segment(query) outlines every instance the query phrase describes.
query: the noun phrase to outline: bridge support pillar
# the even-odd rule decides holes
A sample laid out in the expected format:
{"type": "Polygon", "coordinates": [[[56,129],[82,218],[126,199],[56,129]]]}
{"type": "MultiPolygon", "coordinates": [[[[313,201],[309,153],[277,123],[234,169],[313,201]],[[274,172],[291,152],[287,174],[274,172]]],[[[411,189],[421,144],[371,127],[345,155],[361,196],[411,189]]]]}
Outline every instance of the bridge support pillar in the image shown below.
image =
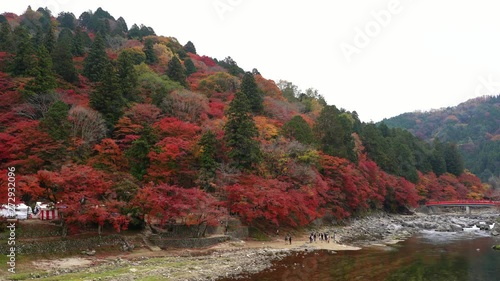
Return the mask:
{"type": "Polygon", "coordinates": [[[465,206],[466,214],[471,214],[471,210],[469,206],[465,206]]]}

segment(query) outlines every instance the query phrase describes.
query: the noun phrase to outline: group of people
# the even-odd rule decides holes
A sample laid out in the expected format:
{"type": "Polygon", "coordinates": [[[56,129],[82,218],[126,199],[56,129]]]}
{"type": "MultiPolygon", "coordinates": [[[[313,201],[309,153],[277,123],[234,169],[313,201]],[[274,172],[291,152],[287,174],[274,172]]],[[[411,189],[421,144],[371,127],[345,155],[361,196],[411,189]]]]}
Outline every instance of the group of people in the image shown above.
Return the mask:
{"type": "MultiPolygon", "coordinates": [[[[312,232],[309,237],[310,243],[317,242],[318,239],[321,242],[325,242],[330,243],[330,242],[332,238],[329,233],[330,232],[312,232]]],[[[291,245],[292,243],[292,237],[290,233],[287,233],[285,237],[285,243],[291,245]]],[[[333,236],[333,241],[336,242],[336,235],[334,231],[333,236]]],[[[276,233],[278,236],[279,232],[278,229],[276,233]]]]}
{"type": "MultiPolygon", "coordinates": [[[[318,238],[322,243],[324,241],[328,243],[330,243],[331,237],[329,233],[330,232],[319,232],[321,233],[316,232],[312,232],[309,237],[310,241],[310,243],[316,242],[318,238]]],[[[334,231],[333,237],[333,241],[336,242],[335,237],[335,233],[334,231]]]]}

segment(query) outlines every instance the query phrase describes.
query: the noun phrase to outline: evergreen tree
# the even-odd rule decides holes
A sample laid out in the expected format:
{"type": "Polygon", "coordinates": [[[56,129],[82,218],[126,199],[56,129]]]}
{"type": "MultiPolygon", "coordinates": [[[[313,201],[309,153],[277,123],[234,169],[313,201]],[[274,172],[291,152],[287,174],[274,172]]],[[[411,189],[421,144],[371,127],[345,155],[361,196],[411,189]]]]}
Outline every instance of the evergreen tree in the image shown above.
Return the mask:
{"type": "Polygon", "coordinates": [[[117,63],[118,85],[120,86],[120,90],[124,98],[129,101],[133,101],[137,100],[137,93],[138,77],[136,72],[129,52],[122,51],[119,56],[117,63]]]}
{"type": "Polygon", "coordinates": [[[13,38],[11,28],[9,23],[7,22],[2,22],[0,25],[0,51],[11,52],[14,50],[13,47],[13,38]]]}
{"type": "Polygon", "coordinates": [[[246,95],[240,91],[238,91],[231,103],[226,115],[228,120],[225,126],[225,132],[224,139],[227,145],[230,149],[228,156],[232,161],[233,166],[239,169],[250,169],[261,160],[261,154],[259,144],[255,138],[259,135],[254,121],[250,111],[250,107],[246,95]]]}
{"type": "Polygon", "coordinates": [[[362,129],[361,136],[362,142],[366,152],[369,158],[376,162],[379,167],[388,173],[389,164],[389,160],[388,155],[389,146],[387,140],[383,136],[381,130],[373,123],[369,123],[364,125],[362,129]]]}
{"type": "Polygon", "coordinates": [[[41,26],[44,33],[47,33],[51,27],[52,23],[52,16],[51,12],[48,8],[44,8],[40,7],[37,9],[37,13],[41,15],[38,20],[41,26]]]}
{"type": "Polygon", "coordinates": [[[417,171],[415,167],[415,160],[411,150],[410,149],[407,144],[403,139],[399,138],[394,138],[391,144],[391,147],[393,151],[393,160],[395,164],[395,171],[392,172],[393,174],[404,177],[411,182],[416,183],[418,180],[418,175],[417,171]]]}
{"type": "Polygon", "coordinates": [[[34,78],[27,83],[25,87],[25,90],[33,94],[41,94],[46,93],[56,88],[57,84],[53,71],[52,60],[48,52],[42,44],[38,49],[38,53],[36,63],[36,65],[32,71],[34,78]]]}
{"type": "Polygon", "coordinates": [[[184,50],[191,53],[196,54],[196,49],[194,45],[191,41],[188,41],[184,46],[184,50]]]}
{"type": "Polygon", "coordinates": [[[48,133],[51,138],[55,140],[61,140],[65,141],[68,139],[70,131],[70,124],[68,118],[69,106],[61,101],[56,101],[51,105],[49,109],[40,123],[41,128],[48,133]]]}
{"type": "Polygon", "coordinates": [[[14,31],[14,39],[16,47],[15,50],[15,55],[11,66],[13,74],[18,75],[25,76],[32,75],[35,67],[35,63],[34,59],[35,51],[31,42],[29,33],[23,26],[17,26],[14,31]]]}
{"type": "Polygon", "coordinates": [[[78,74],[74,65],[73,61],[73,57],[71,52],[71,48],[73,40],[71,32],[69,29],[63,29],[60,34],[52,55],[53,67],[54,71],[59,75],[66,81],[70,83],[74,83],[78,81],[78,74]]]}
{"type": "Polygon", "coordinates": [[[41,27],[37,25],[35,27],[35,36],[32,37],[32,43],[35,48],[39,48],[37,47],[44,44],[44,36],[45,36],[43,31],[41,27]]]}
{"type": "Polygon", "coordinates": [[[258,89],[254,76],[251,72],[246,72],[243,77],[240,89],[246,96],[248,100],[251,110],[255,114],[260,114],[263,110],[263,96],[258,89]]]}
{"type": "Polygon", "coordinates": [[[244,70],[237,65],[236,61],[235,61],[229,56],[224,59],[224,60],[216,62],[219,64],[219,65],[227,69],[228,71],[231,75],[237,76],[240,74],[244,74],[245,72],[244,70]]]}
{"type": "Polygon", "coordinates": [[[106,65],[105,64],[100,78],[100,82],[94,91],[89,95],[90,102],[90,106],[94,109],[102,113],[110,132],[123,113],[123,108],[125,104],[118,82],[117,75],[114,70],[112,64],[108,61],[106,65]]]}
{"type": "Polygon", "coordinates": [[[354,152],[354,141],[351,135],[353,131],[353,120],[349,113],[342,112],[333,105],[328,105],[323,108],[318,118],[314,127],[314,132],[320,144],[321,149],[327,154],[348,159],[352,161],[356,161],[356,156],[354,152]]]}
{"type": "Polygon", "coordinates": [[[53,25],[54,24],[50,24],[48,30],[44,36],[43,41],[43,43],[45,47],[49,54],[51,54],[54,48],[56,43],[55,29],[53,25]]]}
{"type": "Polygon", "coordinates": [[[71,51],[74,38],[73,34],[71,30],[67,28],[63,28],[60,32],[58,36],[56,44],[60,42],[60,41],[64,41],[68,46],[67,46],[71,51]]]}
{"type": "Polygon", "coordinates": [[[119,17],[116,22],[116,26],[113,31],[114,36],[115,35],[124,36],[127,34],[128,30],[127,24],[126,23],[123,17],[119,17]]]}
{"type": "Polygon", "coordinates": [[[201,188],[208,192],[214,192],[213,183],[215,181],[217,165],[216,156],[216,149],[217,141],[216,136],[213,132],[209,130],[204,134],[200,140],[199,145],[201,148],[201,152],[199,160],[200,165],[199,178],[199,183],[201,188]]]}
{"type": "Polygon", "coordinates": [[[145,26],[146,25],[141,24],[140,26],[140,30],[141,38],[142,38],[147,36],[156,35],[153,29],[153,28],[145,26]]]}
{"type": "Polygon", "coordinates": [[[446,171],[456,176],[460,176],[463,173],[464,169],[464,163],[462,158],[458,150],[456,145],[448,143],[445,147],[444,150],[444,157],[446,165],[446,171]]]}
{"type": "Polygon", "coordinates": [[[282,130],[284,137],[292,138],[304,144],[312,144],[314,141],[314,137],[312,129],[309,125],[300,115],[296,115],[289,121],[283,125],[282,130]]]}
{"type": "Polygon", "coordinates": [[[298,87],[291,82],[284,80],[280,80],[277,85],[281,91],[284,97],[290,102],[298,102],[298,97],[300,94],[298,87]]]}
{"type": "Polygon", "coordinates": [[[76,19],[75,14],[67,12],[62,12],[58,14],[57,20],[61,28],[67,28],[70,30],[75,30],[76,24],[75,25],[76,19]]]}
{"type": "Polygon", "coordinates": [[[142,40],[142,38],[139,26],[137,24],[133,24],[129,31],[128,32],[128,38],[131,39],[142,40]]]}
{"type": "Polygon", "coordinates": [[[107,68],[110,63],[108,57],[106,53],[105,43],[102,36],[99,32],[95,37],[95,38],[87,57],[85,58],[84,63],[83,75],[85,75],[90,81],[95,82],[101,81],[101,77],[103,77],[110,74],[104,72],[109,70],[107,68]]]}
{"type": "Polygon", "coordinates": [[[86,33],[82,31],[80,27],[78,27],[75,32],[75,33],[72,46],[72,54],[75,56],[80,57],[84,55],[85,53],[86,42],[86,38],[90,39],[86,33]]]}
{"type": "Polygon", "coordinates": [[[190,59],[186,59],[188,60],[185,60],[184,64],[186,71],[186,76],[188,76],[198,71],[194,64],[192,60],[190,59]]]}
{"type": "Polygon", "coordinates": [[[127,158],[130,166],[130,173],[136,178],[141,181],[143,180],[144,176],[147,172],[150,162],[148,155],[150,151],[154,146],[154,144],[158,141],[158,137],[150,126],[146,125],[142,133],[140,138],[134,141],[129,149],[124,153],[127,158]]]}
{"type": "Polygon", "coordinates": [[[154,51],[154,42],[152,38],[147,38],[144,45],[143,52],[145,53],[146,57],[145,63],[150,65],[158,62],[158,58],[154,51]]]}
{"type": "Polygon", "coordinates": [[[439,176],[445,173],[446,173],[446,162],[444,156],[444,145],[440,141],[436,139],[433,144],[434,148],[431,156],[430,163],[431,161],[432,171],[438,176],[439,176]]]}
{"type": "Polygon", "coordinates": [[[175,55],[169,62],[168,64],[166,73],[169,78],[174,81],[179,82],[182,86],[187,86],[185,71],[181,63],[178,58],[175,55]]]}
{"type": "Polygon", "coordinates": [[[78,20],[80,25],[84,27],[89,27],[91,20],[92,16],[91,11],[88,11],[84,12],[80,15],[78,20]]]}

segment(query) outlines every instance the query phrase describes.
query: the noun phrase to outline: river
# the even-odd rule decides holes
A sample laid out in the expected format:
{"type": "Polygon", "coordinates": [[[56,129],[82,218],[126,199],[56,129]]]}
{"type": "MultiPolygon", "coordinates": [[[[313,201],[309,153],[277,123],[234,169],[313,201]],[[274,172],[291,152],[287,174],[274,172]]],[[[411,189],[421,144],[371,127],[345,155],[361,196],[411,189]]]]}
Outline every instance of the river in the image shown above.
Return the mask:
{"type": "Polygon", "coordinates": [[[248,281],[252,280],[267,281],[348,281],[356,280],[386,281],[442,281],[500,281],[500,251],[494,251],[491,247],[495,244],[500,244],[500,238],[493,238],[481,231],[475,232],[446,233],[427,231],[414,236],[403,242],[387,247],[376,246],[357,251],[344,251],[332,253],[326,251],[304,252],[294,253],[280,261],[275,262],[274,266],[263,272],[248,276],[240,276],[236,279],[220,279],[220,281],[248,281]]]}

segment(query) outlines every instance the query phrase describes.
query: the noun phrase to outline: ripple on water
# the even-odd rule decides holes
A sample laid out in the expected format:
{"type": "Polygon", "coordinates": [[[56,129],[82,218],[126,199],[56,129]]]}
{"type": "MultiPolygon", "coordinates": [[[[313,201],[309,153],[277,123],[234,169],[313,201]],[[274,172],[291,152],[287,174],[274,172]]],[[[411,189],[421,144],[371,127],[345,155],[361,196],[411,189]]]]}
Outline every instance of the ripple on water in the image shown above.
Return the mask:
{"type": "Polygon", "coordinates": [[[485,231],[473,231],[451,232],[442,232],[431,230],[423,230],[418,236],[421,240],[422,243],[431,244],[447,244],[455,242],[461,240],[471,240],[476,239],[482,237],[488,237],[490,236],[489,232],[485,231]]]}

